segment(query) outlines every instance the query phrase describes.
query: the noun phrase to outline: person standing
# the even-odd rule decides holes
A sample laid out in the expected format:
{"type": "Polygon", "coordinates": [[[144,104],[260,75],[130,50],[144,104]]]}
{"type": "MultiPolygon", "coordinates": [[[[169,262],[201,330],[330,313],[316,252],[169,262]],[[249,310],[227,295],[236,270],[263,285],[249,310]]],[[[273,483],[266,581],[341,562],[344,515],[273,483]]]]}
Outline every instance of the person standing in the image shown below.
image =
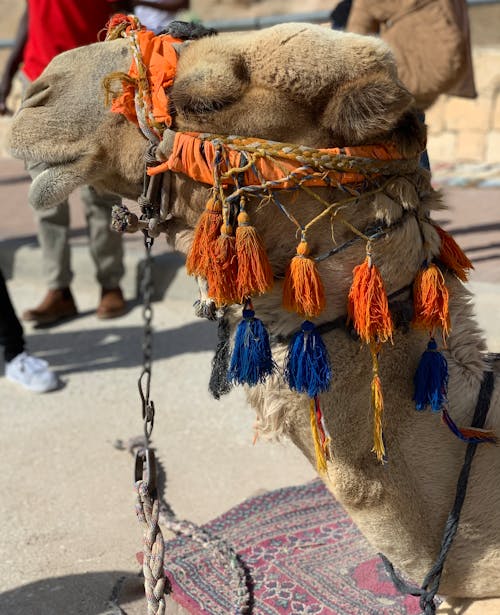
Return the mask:
{"type": "MultiPolygon", "coordinates": [[[[62,52],[79,46],[97,42],[99,33],[105,26],[112,12],[118,7],[117,3],[100,0],[27,0],[26,11],[20,22],[15,45],[7,62],[0,88],[0,115],[8,112],[6,101],[15,71],[21,66],[21,78],[26,84],[38,78],[52,58],[62,52]]],[[[44,273],[47,281],[48,291],[39,305],[24,312],[22,318],[37,325],[49,325],[77,314],[77,308],[70,287],[73,276],[71,265],[69,242],[70,217],[68,200],[54,208],[36,213],[38,221],[38,237],[41,248],[44,273]]],[[[82,199],[85,205],[91,255],[95,263],[97,280],[101,288],[100,299],[96,313],[99,318],[112,318],[122,315],[126,310],[126,304],[119,284],[124,274],[122,237],[111,229],[111,207],[121,202],[119,196],[99,193],[89,185],[82,189],[82,199]]],[[[44,165],[30,160],[26,166],[33,179],[45,169],[44,165]]]]}
{"type": "Polygon", "coordinates": [[[472,64],[468,14],[465,0],[353,0],[346,26],[347,31],[362,34],[379,34],[382,39],[388,43],[394,54],[400,79],[415,98],[417,109],[422,112],[429,108],[441,94],[447,94],[473,98],[477,96],[474,84],[472,64]]]}
{"type": "MultiPolygon", "coordinates": [[[[475,88],[471,53],[470,32],[466,0],[352,0],[347,21],[346,30],[360,34],[377,34],[388,43],[394,54],[400,79],[413,95],[420,120],[425,124],[425,112],[442,93],[474,99],[477,95],[475,88]]],[[[430,165],[427,149],[421,153],[420,165],[430,172],[430,165]]]]}

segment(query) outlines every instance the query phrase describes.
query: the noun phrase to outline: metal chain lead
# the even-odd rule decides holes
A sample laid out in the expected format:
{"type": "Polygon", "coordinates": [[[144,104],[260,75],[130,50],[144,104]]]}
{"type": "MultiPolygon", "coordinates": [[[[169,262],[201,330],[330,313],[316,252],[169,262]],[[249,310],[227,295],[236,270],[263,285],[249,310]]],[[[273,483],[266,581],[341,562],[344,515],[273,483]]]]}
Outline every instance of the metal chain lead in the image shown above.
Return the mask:
{"type": "Polygon", "coordinates": [[[143,229],[146,254],[141,288],[143,301],[143,313],[144,331],[142,347],[143,353],[143,368],[138,381],[138,387],[141,400],[145,445],[136,452],[135,467],[136,512],[143,531],[143,564],[144,584],[148,607],[148,615],[164,615],[166,607],[164,592],[166,580],[164,570],[164,540],[159,523],[159,506],[156,464],[154,452],[150,445],[150,440],[154,425],[155,413],[154,401],[150,398],[153,353],[152,344],[152,323],[153,265],[151,251],[157,233],[154,222],[159,220],[158,196],[160,187],[158,180],[152,181],[145,171],[143,193],[139,199],[142,212],[141,220],[147,220],[149,229],[143,229]]]}
{"type": "Polygon", "coordinates": [[[146,256],[142,283],[144,332],[142,345],[143,355],[143,368],[138,381],[138,386],[142,404],[142,414],[146,446],[149,446],[150,437],[154,426],[155,408],[154,403],[150,398],[150,393],[152,369],[152,319],[153,315],[152,302],[153,286],[152,263],[151,249],[155,239],[145,234],[144,239],[144,243],[146,251],[146,256]]]}
{"type": "MultiPolygon", "coordinates": [[[[159,492],[165,477],[161,471],[161,464],[155,460],[154,450],[150,446],[151,435],[154,427],[155,409],[154,402],[150,399],[153,351],[152,305],[153,285],[153,260],[151,254],[153,244],[161,229],[160,211],[161,187],[160,176],[149,177],[145,171],[143,192],[138,201],[142,214],[138,222],[144,235],[144,241],[146,256],[141,283],[144,330],[142,347],[143,353],[143,367],[138,381],[138,385],[141,402],[145,444],[137,450],[135,460],[136,513],[143,530],[143,566],[145,593],[148,605],[148,615],[164,615],[166,607],[164,592],[166,583],[164,571],[164,540],[159,524],[160,515],[167,529],[185,535],[211,549],[215,557],[219,559],[226,568],[230,584],[236,595],[236,601],[233,611],[235,615],[242,615],[250,611],[251,595],[245,567],[231,547],[224,541],[205,530],[191,523],[178,520],[159,492]]],[[[146,166],[154,165],[154,149],[146,154],[146,166]]]]}

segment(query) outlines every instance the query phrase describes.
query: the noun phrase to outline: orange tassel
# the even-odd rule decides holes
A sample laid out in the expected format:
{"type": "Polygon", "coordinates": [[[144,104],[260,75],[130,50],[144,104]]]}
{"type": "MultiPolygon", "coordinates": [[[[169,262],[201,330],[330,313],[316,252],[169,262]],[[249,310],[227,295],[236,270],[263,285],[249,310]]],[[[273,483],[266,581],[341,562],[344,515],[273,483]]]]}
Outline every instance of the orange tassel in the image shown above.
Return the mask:
{"type": "Polygon", "coordinates": [[[472,263],[451,235],[439,226],[434,224],[434,227],[440,236],[441,244],[439,259],[447,268],[455,273],[455,274],[461,281],[466,282],[468,278],[469,271],[474,268],[472,263]]]}
{"type": "Polygon", "coordinates": [[[433,262],[426,267],[422,269],[418,272],[414,282],[414,314],[413,325],[418,328],[429,330],[433,332],[436,327],[441,327],[444,338],[449,334],[450,327],[449,304],[449,295],[442,272],[433,262]]]}
{"type": "Polygon", "coordinates": [[[221,229],[221,233],[217,240],[213,243],[213,252],[211,261],[206,273],[206,277],[208,284],[208,296],[213,299],[217,307],[238,302],[238,288],[237,284],[238,270],[238,262],[236,254],[236,242],[235,238],[232,234],[232,227],[223,223],[221,229]]]}
{"type": "Polygon", "coordinates": [[[382,342],[392,339],[394,326],[390,312],[384,284],[380,273],[377,267],[371,263],[371,259],[368,255],[364,263],[354,268],[353,273],[353,280],[348,297],[348,314],[360,338],[368,344],[375,341],[382,342]]]}
{"type": "Polygon", "coordinates": [[[218,239],[222,222],[222,206],[219,200],[212,197],[208,201],[206,207],[199,220],[195,230],[193,242],[187,257],[186,268],[189,275],[196,275],[206,277],[212,263],[213,256],[214,244],[218,239]]]}
{"type": "Polygon", "coordinates": [[[247,297],[257,293],[262,294],[270,290],[273,284],[273,272],[263,243],[257,232],[256,228],[249,223],[249,217],[246,211],[240,211],[238,218],[238,226],[236,230],[236,248],[238,263],[238,292],[241,302],[247,297]]]}
{"type": "Polygon", "coordinates": [[[295,311],[299,314],[308,318],[318,316],[324,308],[326,303],[324,289],[315,261],[309,257],[309,248],[307,243],[303,238],[297,248],[297,255],[292,258],[286,273],[283,290],[283,304],[284,308],[291,311],[295,311]]]}

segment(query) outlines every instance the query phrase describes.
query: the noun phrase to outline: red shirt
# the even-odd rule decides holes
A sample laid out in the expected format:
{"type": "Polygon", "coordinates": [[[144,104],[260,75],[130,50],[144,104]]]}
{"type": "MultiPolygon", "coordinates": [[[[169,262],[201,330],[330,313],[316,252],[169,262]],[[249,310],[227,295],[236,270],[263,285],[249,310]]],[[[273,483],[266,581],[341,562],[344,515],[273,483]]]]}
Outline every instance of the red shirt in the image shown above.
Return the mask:
{"type": "Polygon", "coordinates": [[[67,50],[98,41],[98,34],[105,26],[111,13],[109,0],[28,0],[28,34],[24,52],[24,62],[23,71],[30,80],[36,79],[54,56],[67,50]]]}

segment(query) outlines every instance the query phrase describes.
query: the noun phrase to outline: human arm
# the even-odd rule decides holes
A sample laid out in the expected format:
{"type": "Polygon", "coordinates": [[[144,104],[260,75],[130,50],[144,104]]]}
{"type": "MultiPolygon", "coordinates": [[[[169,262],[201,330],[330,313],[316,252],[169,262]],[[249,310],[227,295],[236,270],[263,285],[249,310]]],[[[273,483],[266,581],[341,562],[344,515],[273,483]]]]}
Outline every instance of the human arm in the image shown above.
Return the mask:
{"type": "Polygon", "coordinates": [[[15,40],[14,45],[7,59],[2,77],[0,83],[0,115],[4,115],[9,113],[6,103],[7,98],[11,90],[13,79],[22,61],[25,46],[27,38],[28,20],[28,10],[26,9],[20,20],[15,40]]]}

